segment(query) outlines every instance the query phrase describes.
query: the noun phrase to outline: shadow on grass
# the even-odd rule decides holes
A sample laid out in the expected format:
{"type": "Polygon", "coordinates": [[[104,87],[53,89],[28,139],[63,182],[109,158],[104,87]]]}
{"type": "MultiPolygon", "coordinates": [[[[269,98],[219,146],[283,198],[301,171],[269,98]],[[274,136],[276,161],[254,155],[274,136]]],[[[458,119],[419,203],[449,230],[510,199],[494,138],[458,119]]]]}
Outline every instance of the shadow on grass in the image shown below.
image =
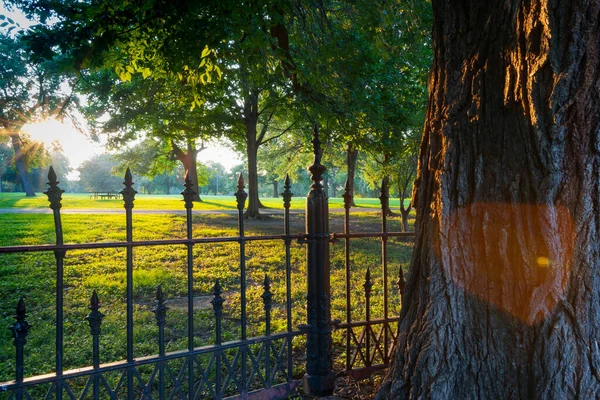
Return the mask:
{"type": "Polygon", "coordinates": [[[201,202],[195,202],[196,205],[206,205],[213,206],[217,209],[236,209],[238,208],[234,205],[226,204],[221,202],[217,202],[209,201],[203,199],[201,202]]]}

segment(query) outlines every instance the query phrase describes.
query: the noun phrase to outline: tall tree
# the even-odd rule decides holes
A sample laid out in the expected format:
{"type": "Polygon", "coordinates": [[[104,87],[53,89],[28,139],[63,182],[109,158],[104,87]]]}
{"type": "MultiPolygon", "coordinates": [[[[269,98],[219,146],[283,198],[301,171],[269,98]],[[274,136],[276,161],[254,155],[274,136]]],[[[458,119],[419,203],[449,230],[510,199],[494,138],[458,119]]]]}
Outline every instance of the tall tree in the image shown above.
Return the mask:
{"type": "MultiPolygon", "coordinates": [[[[120,81],[112,70],[103,70],[87,76],[80,92],[86,95],[87,103],[83,110],[90,127],[95,134],[106,134],[108,138],[108,146],[114,149],[119,149],[133,141],[146,138],[147,150],[142,146],[135,146],[126,152],[128,158],[134,160],[132,150],[136,150],[138,155],[146,154],[149,159],[139,173],[152,175],[151,162],[160,159],[150,155],[159,155],[164,159],[169,153],[182,164],[192,183],[194,188],[198,188],[197,158],[199,153],[205,148],[205,142],[222,136],[230,124],[227,120],[231,118],[223,112],[220,105],[214,104],[207,105],[191,87],[168,79],[144,79],[140,76],[134,76],[125,81],[120,81]]],[[[194,201],[200,201],[199,191],[197,191],[194,201]]]]}
{"type": "Polygon", "coordinates": [[[47,60],[43,60],[28,52],[20,32],[16,35],[4,28],[7,24],[11,28],[17,27],[12,20],[8,21],[5,16],[0,15],[0,20],[5,20],[0,37],[0,52],[3,56],[3,60],[0,66],[0,133],[9,137],[14,153],[14,161],[20,177],[23,189],[27,196],[35,196],[35,187],[29,175],[31,166],[27,163],[31,152],[31,142],[24,139],[21,131],[24,125],[47,118],[63,118],[73,104],[73,100],[71,88],[76,82],[75,78],[66,76],[61,70],[59,58],[47,60]]]}
{"type": "Polygon", "coordinates": [[[417,237],[401,315],[395,360],[378,398],[535,398],[552,399],[599,398],[600,284],[600,163],[598,131],[600,124],[600,102],[597,91],[600,84],[600,2],[596,1],[564,1],[542,0],[522,1],[434,0],[433,44],[434,55],[428,111],[419,158],[419,170],[415,191],[417,237]]]}

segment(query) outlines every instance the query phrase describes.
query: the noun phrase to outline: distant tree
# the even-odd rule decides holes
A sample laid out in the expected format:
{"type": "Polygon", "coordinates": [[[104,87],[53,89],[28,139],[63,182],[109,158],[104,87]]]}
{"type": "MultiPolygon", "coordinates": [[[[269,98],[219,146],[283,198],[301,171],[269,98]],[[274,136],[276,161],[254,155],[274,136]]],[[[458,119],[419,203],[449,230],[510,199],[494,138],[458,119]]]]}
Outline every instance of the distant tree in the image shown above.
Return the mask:
{"type": "MultiPolygon", "coordinates": [[[[110,149],[120,149],[133,141],[142,139],[141,143],[125,150],[122,158],[135,160],[140,174],[150,177],[155,173],[164,169],[165,162],[169,161],[171,170],[175,167],[174,161],[178,160],[183,166],[195,188],[199,187],[197,166],[198,154],[205,149],[205,140],[220,138],[227,130],[229,117],[223,113],[220,105],[200,102],[192,87],[164,79],[151,80],[136,76],[121,82],[113,71],[104,70],[92,74],[81,87],[88,100],[88,105],[83,109],[90,127],[96,134],[106,134],[110,149]],[[159,160],[163,167],[155,169],[159,160]],[[190,102],[194,102],[191,110],[190,102]]],[[[200,201],[199,189],[195,200],[200,201]]]]}
{"type": "Polygon", "coordinates": [[[230,187],[230,180],[233,180],[229,173],[228,173],[223,165],[217,162],[209,161],[204,164],[208,174],[208,182],[204,189],[208,192],[216,195],[227,192],[227,188],[230,187]]]}
{"type": "Polygon", "coordinates": [[[80,174],[80,182],[86,191],[120,191],[123,187],[123,176],[117,175],[113,172],[118,165],[111,155],[104,154],[94,156],[90,159],[85,161],[79,166],[78,170],[80,174]]]}
{"type": "Polygon", "coordinates": [[[33,160],[31,146],[35,144],[23,138],[21,131],[24,125],[47,118],[64,118],[75,102],[71,89],[76,83],[76,77],[65,75],[60,66],[61,59],[44,60],[29,52],[21,33],[14,34],[16,25],[11,20],[3,22],[4,27],[0,33],[0,54],[4,55],[0,66],[0,133],[10,138],[14,154],[14,162],[24,190],[27,196],[35,196],[35,188],[29,175],[32,166],[27,162],[33,160]]]}
{"type": "MultiPolygon", "coordinates": [[[[64,190],[71,191],[70,183],[67,175],[73,171],[73,169],[70,164],[70,160],[66,156],[62,147],[58,141],[53,141],[48,152],[48,165],[52,166],[57,176],[57,180],[61,183],[60,187],[64,190]]],[[[47,168],[44,168],[44,179],[47,175],[47,168]]],[[[44,188],[46,183],[44,182],[44,188]]]]}
{"type": "Polygon", "coordinates": [[[3,181],[7,181],[8,176],[7,176],[13,160],[13,152],[10,146],[6,143],[2,143],[4,138],[0,136],[0,192],[6,191],[6,189],[3,185],[3,181]]]}

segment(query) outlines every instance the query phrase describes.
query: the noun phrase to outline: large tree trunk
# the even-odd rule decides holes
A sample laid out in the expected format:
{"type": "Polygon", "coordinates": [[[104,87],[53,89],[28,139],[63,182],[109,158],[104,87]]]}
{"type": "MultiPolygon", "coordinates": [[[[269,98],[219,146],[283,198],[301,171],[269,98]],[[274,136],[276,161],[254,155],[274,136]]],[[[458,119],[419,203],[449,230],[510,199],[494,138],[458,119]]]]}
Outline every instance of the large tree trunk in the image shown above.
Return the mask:
{"type": "Polygon", "coordinates": [[[193,201],[198,202],[202,202],[200,195],[200,189],[198,183],[197,160],[197,156],[199,152],[205,148],[203,147],[200,149],[196,149],[191,141],[187,143],[187,152],[183,152],[173,141],[172,144],[173,151],[178,160],[183,163],[184,169],[184,174],[187,173],[190,180],[193,186],[192,187],[196,194],[193,198],[193,201]]]}
{"type": "Polygon", "coordinates": [[[350,142],[347,147],[346,159],[348,175],[347,176],[348,186],[348,190],[351,195],[352,193],[352,199],[351,206],[353,207],[355,206],[354,197],[355,180],[357,159],[358,159],[358,149],[354,148],[350,142]]]}
{"type": "MultiPolygon", "coordinates": [[[[248,199],[247,208],[245,212],[245,218],[249,218],[260,219],[261,217],[259,210],[261,205],[258,194],[258,184],[257,161],[257,157],[258,145],[255,139],[253,140],[247,140],[248,177],[248,199]]],[[[254,139],[256,136],[256,124],[254,124],[254,139]]],[[[252,129],[252,126],[247,126],[247,131],[252,129]]],[[[251,137],[252,133],[248,134],[247,139],[251,137]]]]}
{"type": "Polygon", "coordinates": [[[36,196],[35,190],[29,174],[28,168],[22,147],[20,135],[16,131],[15,133],[10,134],[12,146],[13,147],[15,164],[21,180],[22,185],[27,197],[31,197],[36,196]]]}
{"type": "Polygon", "coordinates": [[[272,182],[273,188],[273,196],[274,198],[278,198],[280,194],[279,195],[278,186],[278,181],[275,179],[274,178],[272,182]]]}
{"type": "Polygon", "coordinates": [[[434,62],[431,76],[429,106],[421,148],[415,194],[417,236],[399,329],[395,359],[378,398],[491,399],[525,398],[557,399],[600,398],[600,99],[600,34],[598,1],[534,0],[529,1],[479,0],[448,1],[434,0],[434,62]]]}
{"type": "Polygon", "coordinates": [[[249,92],[244,104],[244,112],[245,134],[248,165],[248,183],[247,187],[248,195],[248,201],[246,211],[244,215],[247,218],[261,219],[259,208],[263,207],[259,200],[258,189],[257,155],[260,144],[257,131],[258,119],[258,106],[259,94],[256,92],[249,92]]]}
{"type": "Polygon", "coordinates": [[[402,231],[404,232],[408,232],[409,230],[409,225],[408,221],[410,212],[412,208],[412,200],[407,207],[404,204],[404,200],[406,196],[406,191],[407,187],[404,187],[401,192],[400,199],[400,210],[402,226],[402,231]]]}

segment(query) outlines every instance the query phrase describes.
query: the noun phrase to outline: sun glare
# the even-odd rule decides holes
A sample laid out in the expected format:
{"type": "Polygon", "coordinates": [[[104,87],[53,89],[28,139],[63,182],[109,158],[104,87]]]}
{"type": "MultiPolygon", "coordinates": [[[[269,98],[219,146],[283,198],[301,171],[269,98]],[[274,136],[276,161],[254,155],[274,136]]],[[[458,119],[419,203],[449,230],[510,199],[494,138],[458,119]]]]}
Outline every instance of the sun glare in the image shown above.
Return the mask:
{"type": "Polygon", "coordinates": [[[75,169],[85,160],[104,151],[102,144],[94,143],[87,139],[85,135],[77,130],[70,124],[51,119],[39,122],[25,125],[22,130],[29,135],[31,139],[44,144],[47,149],[51,149],[52,142],[58,142],[62,148],[65,155],[69,160],[72,168],[75,169]]]}

